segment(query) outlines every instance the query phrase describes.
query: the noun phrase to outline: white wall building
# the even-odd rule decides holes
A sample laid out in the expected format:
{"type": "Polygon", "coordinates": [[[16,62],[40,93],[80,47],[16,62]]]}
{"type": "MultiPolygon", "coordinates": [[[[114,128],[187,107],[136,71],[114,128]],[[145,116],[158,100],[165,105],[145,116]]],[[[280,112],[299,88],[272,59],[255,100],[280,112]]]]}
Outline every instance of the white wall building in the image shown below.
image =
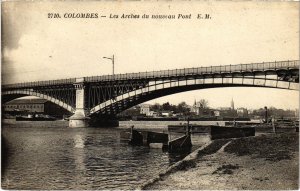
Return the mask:
{"type": "Polygon", "coordinates": [[[141,105],[140,110],[140,114],[146,114],[144,115],[149,116],[150,112],[150,105],[146,104],[142,104],[144,105],[141,105]]]}

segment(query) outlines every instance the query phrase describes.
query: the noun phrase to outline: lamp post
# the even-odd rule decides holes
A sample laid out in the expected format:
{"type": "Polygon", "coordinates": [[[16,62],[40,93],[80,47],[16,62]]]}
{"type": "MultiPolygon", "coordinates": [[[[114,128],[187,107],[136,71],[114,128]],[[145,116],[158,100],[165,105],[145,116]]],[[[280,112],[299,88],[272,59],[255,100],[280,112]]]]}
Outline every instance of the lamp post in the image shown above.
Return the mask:
{"type": "Polygon", "coordinates": [[[111,57],[103,57],[104,59],[108,59],[112,60],[112,74],[114,77],[114,55],[111,57]]]}
{"type": "MultiPolygon", "coordinates": [[[[114,76],[114,55],[111,57],[103,57],[104,59],[108,59],[112,60],[112,79],[113,81],[115,77],[114,76]]],[[[114,89],[113,91],[113,95],[117,94],[116,93],[114,89]]],[[[114,95],[113,97],[114,101],[116,98],[114,95]]]]}

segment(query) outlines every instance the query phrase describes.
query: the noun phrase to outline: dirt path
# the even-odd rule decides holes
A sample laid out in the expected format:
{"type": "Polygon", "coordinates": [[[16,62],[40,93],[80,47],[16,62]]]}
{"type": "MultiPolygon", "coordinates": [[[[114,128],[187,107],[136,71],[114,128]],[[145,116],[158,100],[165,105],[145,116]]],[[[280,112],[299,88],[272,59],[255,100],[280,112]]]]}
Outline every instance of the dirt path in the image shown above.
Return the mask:
{"type": "Polygon", "coordinates": [[[216,147],[218,152],[212,149],[213,153],[205,151],[199,152],[194,166],[185,170],[180,170],[161,178],[161,180],[145,188],[148,189],[197,189],[213,190],[223,189],[236,189],[240,190],[245,189],[270,190],[276,189],[285,190],[287,189],[298,190],[299,168],[299,160],[298,153],[299,147],[298,134],[290,134],[272,135],[246,138],[229,141],[224,141],[216,147]]]}

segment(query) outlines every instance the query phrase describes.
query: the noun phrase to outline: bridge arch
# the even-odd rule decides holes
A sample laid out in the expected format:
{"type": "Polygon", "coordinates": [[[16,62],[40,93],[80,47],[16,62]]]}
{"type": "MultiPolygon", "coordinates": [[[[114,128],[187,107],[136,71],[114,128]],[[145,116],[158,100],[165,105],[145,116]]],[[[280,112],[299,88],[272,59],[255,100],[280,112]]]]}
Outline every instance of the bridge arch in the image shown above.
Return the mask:
{"type": "Polygon", "coordinates": [[[281,81],[277,79],[251,76],[246,77],[213,77],[197,79],[176,79],[172,80],[150,81],[147,86],[139,89],[134,90],[118,96],[112,99],[106,101],[94,107],[90,111],[90,115],[98,113],[108,114],[106,113],[116,114],[121,112],[133,106],[150,100],[169,95],[182,92],[200,89],[216,88],[225,87],[258,87],[273,88],[293,90],[299,90],[299,84],[295,82],[289,81],[281,81]]]}
{"type": "Polygon", "coordinates": [[[10,91],[3,91],[2,94],[2,102],[5,103],[14,99],[21,98],[19,97],[31,96],[35,96],[40,98],[45,99],[57,105],[58,105],[63,108],[72,113],[74,113],[76,109],[67,104],[63,102],[62,101],[45,94],[40,93],[32,91],[33,90],[12,90],[10,91]]]}

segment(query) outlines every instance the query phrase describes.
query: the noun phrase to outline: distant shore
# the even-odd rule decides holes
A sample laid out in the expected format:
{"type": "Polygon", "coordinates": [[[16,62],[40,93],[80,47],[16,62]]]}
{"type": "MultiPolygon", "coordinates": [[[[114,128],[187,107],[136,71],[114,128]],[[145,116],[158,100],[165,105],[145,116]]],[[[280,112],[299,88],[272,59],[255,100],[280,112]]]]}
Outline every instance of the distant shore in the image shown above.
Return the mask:
{"type": "MultiPolygon", "coordinates": [[[[160,121],[186,121],[187,119],[187,117],[134,117],[130,118],[121,118],[118,120],[123,121],[160,121]]],[[[247,117],[188,117],[190,121],[251,121],[251,119],[247,117]]]]}
{"type": "Polygon", "coordinates": [[[284,190],[289,189],[298,190],[299,186],[299,138],[298,133],[270,134],[244,138],[216,140],[205,146],[198,149],[192,153],[183,160],[174,165],[165,172],[161,172],[158,176],[141,186],[140,189],[151,190],[197,189],[210,190],[224,190],[226,189],[231,190],[235,189],[240,190],[249,190],[253,189],[260,190],[271,190],[275,189],[284,190]]]}

